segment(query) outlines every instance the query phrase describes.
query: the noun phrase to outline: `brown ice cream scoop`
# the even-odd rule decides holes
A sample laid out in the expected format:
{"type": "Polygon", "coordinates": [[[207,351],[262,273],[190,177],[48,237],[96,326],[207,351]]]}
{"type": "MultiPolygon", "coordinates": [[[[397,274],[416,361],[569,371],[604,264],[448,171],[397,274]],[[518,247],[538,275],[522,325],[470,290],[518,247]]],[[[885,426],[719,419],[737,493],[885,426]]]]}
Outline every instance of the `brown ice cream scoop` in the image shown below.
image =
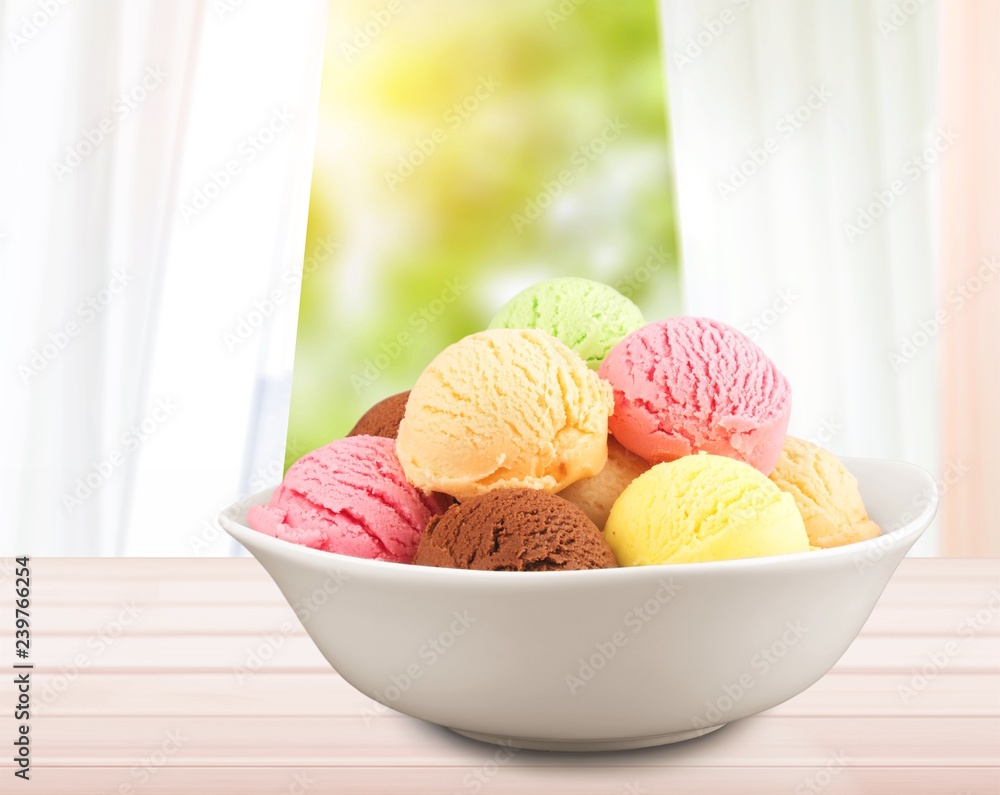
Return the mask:
{"type": "Polygon", "coordinates": [[[557,496],[533,489],[499,489],[469,499],[450,508],[446,513],[431,520],[421,538],[414,562],[419,565],[465,569],[503,571],[545,571],[617,567],[614,554],[596,526],[580,508],[557,496]]]}
{"type": "Polygon", "coordinates": [[[361,418],[347,436],[368,435],[396,440],[400,423],[404,415],[407,402],[410,392],[406,391],[387,398],[375,404],[361,418]]]}

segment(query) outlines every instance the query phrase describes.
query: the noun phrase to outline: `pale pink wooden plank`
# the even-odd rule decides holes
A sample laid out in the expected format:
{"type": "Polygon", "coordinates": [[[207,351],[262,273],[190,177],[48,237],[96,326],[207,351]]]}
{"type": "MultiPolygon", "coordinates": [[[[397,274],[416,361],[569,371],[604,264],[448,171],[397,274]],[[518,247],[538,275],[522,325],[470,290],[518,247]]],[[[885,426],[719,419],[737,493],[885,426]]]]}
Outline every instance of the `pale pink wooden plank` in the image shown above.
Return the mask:
{"type": "MultiPolygon", "coordinates": [[[[134,579],[232,579],[267,580],[267,575],[256,561],[249,557],[235,558],[33,558],[31,564],[33,571],[42,578],[51,575],[53,579],[84,580],[103,580],[109,578],[134,579]]],[[[953,558],[911,557],[904,560],[895,574],[895,579],[941,579],[945,578],[976,579],[1000,578],[1000,558],[953,558]]],[[[13,558],[0,559],[0,578],[13,567],[13,558]]]]}
{"type": "MultiPolygon", "coordinates": [[[[399,714],[385,709],[357,691],[332,671],[321,673],[275,674],[268,673],[249,676],[241,681],[226,673],[106,674],[91,672],[71,683],[61,675],[34,673],[33,684],[35,713],[56,716],[141,716],[145,715],[216,716],[393,716],[399,714]]],[[[938,676],[912,683],[910,674],[829,674],[804,693],[771,711],[769,715],[823,716],[1000,716],[1000,676],[954,674],[948,670],[938,676]]]]}
{"type": "Polygon", "coordinates": [[[967,716],[1000,717],[1000,673],[969,675],[943,672],[933,677],[915,676],[909,672],[902,674],[840,674],[832,672],[806,691],[770,711],[768,715],[813,717],[836,716],[945,716],[962,717],[967,716]]]}
{"type": "MultiPolygon", "coordinates": [[[[262,605],[231,604],[217,610],[191,604],[151,604],[135,603],[135,609],[141,613],[128,632],[129,637],[152,635],[167,636],[201,634],[224,635],[243,635],[264,634],[278,629],[288,621],[293,625],[287,634],[300,635],[305,633],[290,607],[283,601],[262,605]]],[[[961,628],[974,625],[978,634],[1000,635],[1000,597],[993,606],[971,607],[967,605],[946,604],[934,606],[879,604],[861,632],[866,635],[949,636],[958,635],[961,628]]],[[[36,626],[48,636],[87,637],[101,631],[118,620],[124,608],[119,604],[84,604],[36,605],[35,612],[36,626]]],[[[0,639],[13,637],[13,625],[0,626],[0,639]]]]}
{"type": "MultiPolygon", "coordinates": [[[[304,717],[278,721],[270,717],[64,717],[40,716],[32,725],[34,762],[40,767],[56,764],[78,766],[129,765],[160,748],[172,736],[180,738],[170,757],[170,765],[233,765],[260,766],[364,765],[445,766],[485,764],[497,749],[461,738],[446,730],[412,719],[371,720],[340,717],[304,717]]],[[[989,766],[995,764],[1000,732],[999,718],[773,717],[762,715],[737,722],[698,741],[651,750],[641,755],[648,766],[676,767],[823,766],[833,752],[842,753],[853,765],[927,767],[954,766],[989,766]]],[[[638,753],[574,755],[573,762],[584,768],[634,764],[638,753]]],[[[553,761],[543,754],[517,754],[510,766],[539,767],[553,761]]],[[[0,736],[12,736],[13,717],[0,716],[0,736]]]]}
{"type": "Polygon", "coordinates": [[[826,795],[856,795],[860,793],[905,793],[909,795],[940,795],[944,793],[996,793],[996,768],[923,767],[915,770],[892,767],[838,767],[835,759],[819,767],[649,767],[642,761],[648,752],[637,752],[629,767],[577,767],[574,757],[559,755],[543,766],[527,768],[503,764],[457,767],[312,767],[306,770],[284,767],[229,768],[225,767],[186,767],[138,768],[134,775],[131,768],[60,767],[37,769],[25,790],[37,795],[110,795],[129,783],[144,795],[176,795],[180,793],[211,793],[215,795],[278,795],[289,792],[348,793],[359,795],[440,795],[446,793],[505,795],[542,792],[557,795],[634,795],[670,792],[690,794],[736,792],[746,795],[822,792],[826,795]]]}
{"type": "Polygon", "coordinates": [[[954,577],[963,579],[972,578],[992,578],[996,580],[1000,575],[1000,559],[983,557],[907,557],[902,563],[894,576],[904,578],[939,578],[954,577]]]}
{"type": "MultiPolygon", "coordinates": [[[[157,580],[151,577],[121,578],[85,580],[50,579],[35,573],[32,577],[32,596],[36,606],[55,604],[117,604],[133,601],[142,604],[177,604],[218,605],[222,607],[232,604],[281,604],[285,601],[276,585],[267,577],[225,579],[210,577],[174,577],[157,580]]],[[[12,601],[13,595],[4,591],[1,603],[12,601]]]]}
{"type": "Polygon", "coordinates": [[[941,605],[967,605],[971,608],[994,607],[1000,602],[1000,584],[996,580],[988,579],[965,580],[960,578],[931,581],[898,579],[892,578],[880,598],[878,605],[887,607],[892,606],[922,607],[935,608],[941,605]]]}
{"type": "MultiPolygon", "coordinates": [[[[235,604],[216,609],[193,605],[177,604],[160,605],[135,603],[135,609],[140,613],[129,629],[129,637],[152,635],[165,636],[200,634],[227,635],[260,634],[270,632],[290,621],[294,626],[289,634],[306,634],[291,608],[283,601],[264,605],[235,604]]],[[[47,636],[88,637],[118,620],[123,607],[115,604],[84,604],[43,605],[35,608],[35,622],[47,636]]],[[[13,637],[13,625],[0,627],[0,637],[13,637]]]]}
{"type": "MultiPolygon", "coordinates": [[[[300,634],[264,633],[248,635],[129,636],[127,627],[120,637],[114,639],[35,635],[31,658],[40,671],[57,671],[64,666],[80,665],[78,657],[90,671],[120,671],[235,671],[249,666],[256,651],[269,656],[259,667],[270,672],[323,671],[330,668],[309,638],[300,634]]],[[[970,636],[916,637],[859,636],[836,666],[838,670],[891,671],[909,671],[944,657],[943,666],[951,671],[970,673],[995,671],[1000,663],[1000,636],[980,634],[970,636]]]]}
{"type": "Polygon", "coordinates": [[[1000,635],[1000,598],[994,603],[978,607],[965,605],[922,605],[878,604],[862,630],[863,635],[900,635],[911,636],[932,635],[940,637],[962,637],[962,633],[975,629],[976,634],[991,635],[1000,635]]]}
{"type": "MultiPolygon", "coordinates": [[[[55,605],[79,605],[83,604],[116,605],[133,601],[139,604],[215,605],[222,609],[232,605],[279,605],[285,602],[275,584],[265,579],[232,579],[221,583],[211,578],[155,580],[149,579],[122,579],[94,582],[90,585],[35,576],[33,580],[33,602],[38,608],[55,605]]],[[[970,609],[998,604],[1000,585],[989,579],[966,580],[955,578],[932,581],[895,579],[890,582],[878,603],[885,606],[905,605],[910,606],[968,605],[970,609]]],[[[9,608],[13,599],[13,589],[0,589],[0,605],[9,608]]]]}
{"type": "MultiPolygon", "coordinates": [[[[222,579],[267,579],[267,574],[252,557],[227,558],[134,558],[114,557],[92,558],[63,558],[35,557],[30,559],[31,572],[40,578],[65,579],[73,581],[88,580],[155,578],[153,579],[194,579],[199,578],[222,579]]],[[[0,559],[0,577],[7,573],[8,577],[14,567],[14,560],[10,558],[0,559]]]]}
{"type": "Polygon", "coordinates": [[[58,636],[36,635],[33,642],[32,659],[37,670],[57,672],[66,667],[85,668],[92,671],[222,671],[235,673],[239,670],[257,666],[260,659],[260,670],[285,671],[325,671],[331,668],[310,639],[304,635],[283,634],[279,632],[229,636],[191,635],[169,637],[154,635],[130,637],[126,631],[117,638],[77,638],[58,636]]]}

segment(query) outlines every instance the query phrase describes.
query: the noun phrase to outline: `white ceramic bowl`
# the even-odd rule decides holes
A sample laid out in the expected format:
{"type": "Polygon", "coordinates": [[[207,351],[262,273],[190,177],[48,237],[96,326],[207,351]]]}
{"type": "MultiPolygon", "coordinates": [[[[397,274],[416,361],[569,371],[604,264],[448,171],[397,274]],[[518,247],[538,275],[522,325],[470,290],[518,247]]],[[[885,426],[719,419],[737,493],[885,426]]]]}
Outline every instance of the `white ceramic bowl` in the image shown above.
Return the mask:
{"type": "Polygon", "coordinates": [[[269,499],[268,491],[228,508],[220,518],[223,527],[255,556],[274,579],[326,659],[356,689],[388,707],[481,740],[545,750],[613,750],[652,746],[695,737],[782,703],[812,685],[836,663],[860,631],[898,563],[934,517],[938,498],[932,477],[916,466],[891,461],[844,459],[857,478],[871,517],[887,531],[882,537],[841,548],[766,558],[571,572],[477,572],[384,563],[312,550],[257,533],[246,526],[246,508],[269,499]]]}

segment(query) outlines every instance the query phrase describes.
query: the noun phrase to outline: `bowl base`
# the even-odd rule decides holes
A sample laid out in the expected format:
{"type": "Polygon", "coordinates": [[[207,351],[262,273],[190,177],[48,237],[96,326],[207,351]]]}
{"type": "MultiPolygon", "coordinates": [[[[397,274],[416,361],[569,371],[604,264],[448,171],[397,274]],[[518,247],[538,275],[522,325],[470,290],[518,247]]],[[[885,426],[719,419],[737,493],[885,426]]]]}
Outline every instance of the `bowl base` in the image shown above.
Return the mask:
{"type": "Polygon", "coordinates": [[[705,735],[721,728],[725,723],[705,728],[659,735],[601,740],[560,740],[510,737],[466,731],[452,728],[455,733],[478,741],[521,749],[566,752],[618,751],[645,748],[685,741],[705,735]]]}

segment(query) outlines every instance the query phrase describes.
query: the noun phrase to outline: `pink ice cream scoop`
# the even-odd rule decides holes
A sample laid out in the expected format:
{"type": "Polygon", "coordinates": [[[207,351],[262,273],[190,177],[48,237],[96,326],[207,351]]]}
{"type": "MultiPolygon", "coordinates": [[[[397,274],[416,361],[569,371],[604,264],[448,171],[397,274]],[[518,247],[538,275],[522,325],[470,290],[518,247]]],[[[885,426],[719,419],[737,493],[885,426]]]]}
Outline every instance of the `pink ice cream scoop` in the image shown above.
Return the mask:
{"type": "Polygon", "coordinates": [[[429,519],[443,512],[451,503],[450,499],[437,494],[427,495],[408,483],[396,455],[395,440],[362,435],[341,439],[307,454],[292,465],[267,504],[252,507],[247,515],[250,526],[259,532],[311,548],[369,559],[411,563],[421,535],[429,519]]]}
{"type": "Polygon", "coordinates": [[[626,448],[655,464],[702,451],[743,461],[768,475],[775,467],[785,439],[791,408],[790,384],[763,351],[739,331],[723,323],[708,318],[678,317],[642,326],[612,349],[598,371],[614,388],[615,406],[608,428],[626,448]]]}

